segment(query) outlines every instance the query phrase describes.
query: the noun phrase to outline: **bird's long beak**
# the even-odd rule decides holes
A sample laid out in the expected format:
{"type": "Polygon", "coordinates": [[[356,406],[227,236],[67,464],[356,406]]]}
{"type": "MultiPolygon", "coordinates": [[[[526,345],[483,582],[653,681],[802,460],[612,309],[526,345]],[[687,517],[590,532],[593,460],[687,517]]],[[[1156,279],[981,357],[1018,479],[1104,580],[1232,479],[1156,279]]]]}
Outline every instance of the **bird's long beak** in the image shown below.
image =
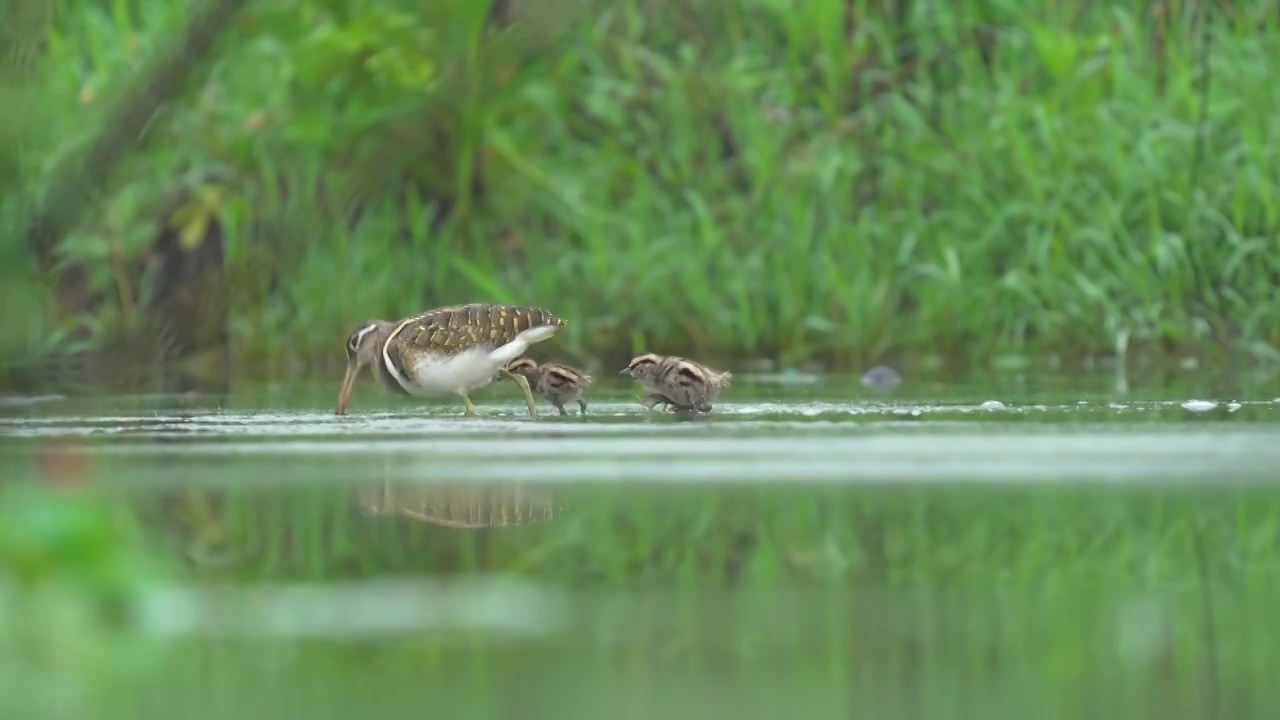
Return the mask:
{"type": "Polygon", "coordinates": [[[347,367],[341,387],[335,414],[340,416],[346,414],[348,404],[352,388],[356,377],[360,368],[356,362],[353,360],[348,362],[347,367]]]}

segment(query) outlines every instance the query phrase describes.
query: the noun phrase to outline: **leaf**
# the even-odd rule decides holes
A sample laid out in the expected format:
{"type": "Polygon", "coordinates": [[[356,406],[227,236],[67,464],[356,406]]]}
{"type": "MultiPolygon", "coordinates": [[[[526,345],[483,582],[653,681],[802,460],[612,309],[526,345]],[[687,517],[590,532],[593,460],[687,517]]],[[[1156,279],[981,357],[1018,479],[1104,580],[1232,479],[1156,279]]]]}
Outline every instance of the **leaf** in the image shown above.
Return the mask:
{"type": "Polygon", "coordinates": [[[196,216],[193,221],[184,224],[180,231],[179,242],[180,247],[185,250],[193,250],[201,244],[205,236],[211,215],[206,212],[196,216]]]}
{"type": "Polygon", "coordinates": [[[450,256],[450,264],[452,268],[460,273],[487,298],[494,302],[514,302],[510,288],[502,283],[492,270],[484,269],[460,256],[450,256]]]}

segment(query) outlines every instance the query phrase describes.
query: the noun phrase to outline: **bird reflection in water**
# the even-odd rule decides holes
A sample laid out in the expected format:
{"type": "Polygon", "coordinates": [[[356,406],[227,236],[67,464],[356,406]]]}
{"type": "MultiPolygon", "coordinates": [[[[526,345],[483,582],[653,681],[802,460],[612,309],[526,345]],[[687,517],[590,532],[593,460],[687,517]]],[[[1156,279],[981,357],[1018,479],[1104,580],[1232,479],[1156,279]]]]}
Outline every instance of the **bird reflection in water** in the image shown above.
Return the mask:
{"type": "Polygon", "coordinates": [[[362,512],[373,515],[398,515],[446,527],[471,528],[523,526],[553,520],[563,509],[552,488],[535,486],[520,482],[448,482],[444,483],[402,482],[384,480],[363,485],[357,491],[357,501],[362,512]]]}

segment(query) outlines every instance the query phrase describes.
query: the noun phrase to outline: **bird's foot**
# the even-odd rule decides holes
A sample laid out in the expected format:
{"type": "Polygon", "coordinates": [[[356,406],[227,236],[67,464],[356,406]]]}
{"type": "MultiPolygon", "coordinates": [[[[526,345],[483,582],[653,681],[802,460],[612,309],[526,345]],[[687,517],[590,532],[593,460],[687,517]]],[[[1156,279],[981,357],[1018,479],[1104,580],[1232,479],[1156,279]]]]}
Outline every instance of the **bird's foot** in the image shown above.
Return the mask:
{"type": "Polygon", "coordinates": [[[464,417],[474,417],[478,415],[476,407],[465,392],[459,391],[459,395],[462,399],[464,403],[464,417]]]}

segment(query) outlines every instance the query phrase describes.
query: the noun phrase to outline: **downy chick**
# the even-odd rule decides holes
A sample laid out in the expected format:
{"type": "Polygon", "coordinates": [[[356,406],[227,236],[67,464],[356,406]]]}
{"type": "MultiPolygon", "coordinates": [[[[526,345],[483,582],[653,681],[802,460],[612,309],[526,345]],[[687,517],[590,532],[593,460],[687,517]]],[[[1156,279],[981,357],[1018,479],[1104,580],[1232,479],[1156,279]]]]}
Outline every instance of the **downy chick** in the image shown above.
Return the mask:
{"type": "Polygon", "coordinates": [[[705,413],[712,411],[712,402],[719,396],[722,389],[730,385],[732,374],[727,371],[722,372],[688,359],[676,356],[662,356],[652,353],[637,355],[621,373],[640,381],[647,392],[642,402],[650,409],[659,402],[687,411],[694,410],[705,413]]]}
{"type": "Polygon", "coordinates": [[[533,389],[552,403],[559,411],[561,415],[568,415],[563,404],[577,400],[581,414],[586,414],[587,404],[582,396],[587,387],[592,384],[592,377],[587,373],[561,364],[551,363],[538,364],[530,358],[520,357],[510,362],[506,367],[508,372],[525,377],[533,389]]]}

